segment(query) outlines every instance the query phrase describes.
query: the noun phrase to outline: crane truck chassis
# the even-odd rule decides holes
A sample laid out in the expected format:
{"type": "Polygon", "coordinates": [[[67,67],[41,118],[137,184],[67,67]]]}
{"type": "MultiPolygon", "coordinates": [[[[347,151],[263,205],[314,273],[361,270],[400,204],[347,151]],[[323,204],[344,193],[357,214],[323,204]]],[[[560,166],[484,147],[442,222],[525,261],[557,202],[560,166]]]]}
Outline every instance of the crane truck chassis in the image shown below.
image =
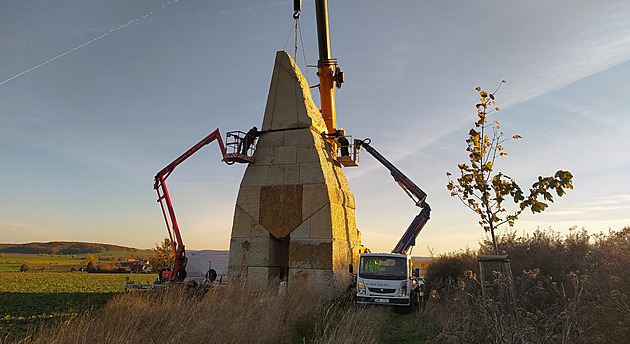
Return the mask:
{"type": "MultiPolygon", "coordinates": [[[[427,195],[397,168],[370,145],[371,139],[357,140],[354,143],[355,152],[363,148],[388,169],[394,179],[405,192],[421,210],[409,226],[391,253],[364,253],[360,255],[355,285],[357,303],[372,304],[379,304],[411,307],[422,293],[423,283],[423,278],[419,276],[419,270],[413,268],[410,250],[415,244],[415,240],[429,218],[430,206],[425,202],[427,195]]],[[[351,265],[349,272],[353,273],[351,265]]]]}

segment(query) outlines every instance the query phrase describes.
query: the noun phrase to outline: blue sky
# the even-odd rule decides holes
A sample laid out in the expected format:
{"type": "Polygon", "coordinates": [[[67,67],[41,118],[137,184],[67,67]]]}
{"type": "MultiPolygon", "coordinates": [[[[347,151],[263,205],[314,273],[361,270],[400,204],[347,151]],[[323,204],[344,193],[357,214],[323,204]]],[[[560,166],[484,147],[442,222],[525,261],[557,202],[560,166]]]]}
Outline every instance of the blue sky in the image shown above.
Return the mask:
{"type": "MultiPolygon", "coordinates": [[[[242,130],[261,124],[276,50],[287,49],[293,56],[292,1],[239,0],[235,1],[21,1],[1,0],[0,13],[0,241],[13,243],[56,240],[107,242],[144,248],[152,247],[167,234],[152,185],[154,174],[213,130],[242,130]]],[[[366,0],[359,2],[329,0],[332,56],[338,59],[347,81],[337,95],[337,123],[356,138],[365,138],[427,192],[433,215],[418,239],[414,254],[427,255],[429,247],[437,253],[475,246],[484,234],[475,215],[446,191],[446,174],[466,160],[465,137],[475,118],[476,85],[491,91],[503,80],[507,81],[496,97],[502,111],[495,114],[505,133],[524,137],[505,146],[509,155],[494,165],[526,187],[561,168],[573,172],[575,188],[540,215],[524,214],[513,228],[522,233],[545,227],[565,233],[573,225],[593,233],[630,226],[630,187],[628,183],[630,133],[630,1],[445,1],[439,2],[366,0]]],[[[175,170],[168,182],[185,243],[189,249],[227,249],[235,200],[244,167],[223,165],[216,144],[203,149],[175,170]]],[[[365,153],[358,168],[345,170],[357,202],[357,222],[365,244],[374,251],[390,251],[418,211],[379,163],[365,153]]],[[[304,43],[295,59],[313,84],[317,82],[314,68],[304,68],[317,62],[313,1],[305,0],[300,21],[304,43]]]]}

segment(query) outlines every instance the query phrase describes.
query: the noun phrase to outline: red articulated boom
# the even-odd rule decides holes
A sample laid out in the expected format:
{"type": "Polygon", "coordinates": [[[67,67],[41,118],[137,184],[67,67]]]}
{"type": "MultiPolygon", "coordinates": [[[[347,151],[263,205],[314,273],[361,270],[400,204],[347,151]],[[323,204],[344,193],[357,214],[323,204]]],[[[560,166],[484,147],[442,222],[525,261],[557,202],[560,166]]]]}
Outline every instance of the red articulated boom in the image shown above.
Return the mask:
{"type": "Polygon", "coordinates": [[[154,187],[158,195],[158,202],[160,203],[175,256],[175,260],[173,265],[170,269],[165,268],[161,271],[157,281],[160,284],[168,282],[182,282],[186,277],[186,267],[187,259],[185,253],[185,246],[181,236],[180,229],[175,214],[165,181],[170,175],[176,167],[200,149],[216,140],[218,143],[223,157],[222,161],[230,165],[237,163],[248,163],[253,161],[253,155],[255,148],[253,142],[256,138],[247,138],[252,143],[243,145],[246,139],[247,134],[240,131],[233,131],[226,134],[226,144],[225,146],[218,128],[156,174],[155,178],[154,187]]]}

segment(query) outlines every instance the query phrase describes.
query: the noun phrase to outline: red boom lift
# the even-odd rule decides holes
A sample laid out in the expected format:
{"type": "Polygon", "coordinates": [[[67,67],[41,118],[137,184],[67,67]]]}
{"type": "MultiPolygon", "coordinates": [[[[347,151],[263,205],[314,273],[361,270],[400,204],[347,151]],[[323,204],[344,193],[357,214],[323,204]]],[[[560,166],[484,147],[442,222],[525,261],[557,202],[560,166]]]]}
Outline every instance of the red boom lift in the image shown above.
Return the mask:
{"type": "Polygon", "coordinates": [[[156,282],[160,284],[171,282],[183,282],[186,277],[186,267],[187,259],[185,253],[185,248],[172,204],[165,181],[170,175],[176,167],[200,149],[205,146],[216,140],[218,143],[223,157],[222,161],[230,165],[237,163],[248,163],[253,161],[253,154],[255,149],[254,138],[246,138],[252,143],[243,151],[247,133],[239,131],[233,131],[226,133],[226,142],[225,146],[218,128],[156,174],[155,178],[154,187],[158,195],[158,202],[160,203],[175,256],[174,264],[169,267],[165,267],[160,273],[156,282]]]}

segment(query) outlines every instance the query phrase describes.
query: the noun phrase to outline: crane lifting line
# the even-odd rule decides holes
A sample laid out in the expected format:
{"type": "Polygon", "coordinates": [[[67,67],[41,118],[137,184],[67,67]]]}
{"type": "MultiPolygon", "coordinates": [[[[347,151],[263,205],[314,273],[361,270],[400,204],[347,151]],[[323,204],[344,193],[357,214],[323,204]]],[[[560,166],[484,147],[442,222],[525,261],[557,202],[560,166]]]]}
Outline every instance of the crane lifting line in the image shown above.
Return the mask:
{"type": "MultiPolygon", "coordinates": [[[[110,29],[108,32],[101,35],[75,47],[50,59],[24,71],[19,73],[12,77],[1,82],[0,81],[0,86],[19,77],[30,72],[40,68],[60,58],[84,47],[103,38],[108,36],[113,33],[122,29],[134,23],[145,19],[153,14],[152,10],[143,16],[130,21],[116,28],[110,29]]],[[[165,7],[178,2],[180,0],[172,0],[174,1],[169,1],[159,7],[158,10],[164,9],[165,7]]]]}
{"type": "MultiPolygon", "coordinates": [[[[294,15],[295,27],[295,58],[297,61],[298,45],[298,32],[299,34],[299,40],[301,45],[304,62],[305,70],[305,76],[309,85],[310,85],[310,82],[308,74],[308,67],[306,59],[306,55],[304,47],[304,42],[303,42],[301,26],[299,22],[299,16],[295,17],[294,15]]],[[[286,51],[286,47],[290,38],[293,32],[294,28],[293,22],[283,49],[286,51]]]]}

